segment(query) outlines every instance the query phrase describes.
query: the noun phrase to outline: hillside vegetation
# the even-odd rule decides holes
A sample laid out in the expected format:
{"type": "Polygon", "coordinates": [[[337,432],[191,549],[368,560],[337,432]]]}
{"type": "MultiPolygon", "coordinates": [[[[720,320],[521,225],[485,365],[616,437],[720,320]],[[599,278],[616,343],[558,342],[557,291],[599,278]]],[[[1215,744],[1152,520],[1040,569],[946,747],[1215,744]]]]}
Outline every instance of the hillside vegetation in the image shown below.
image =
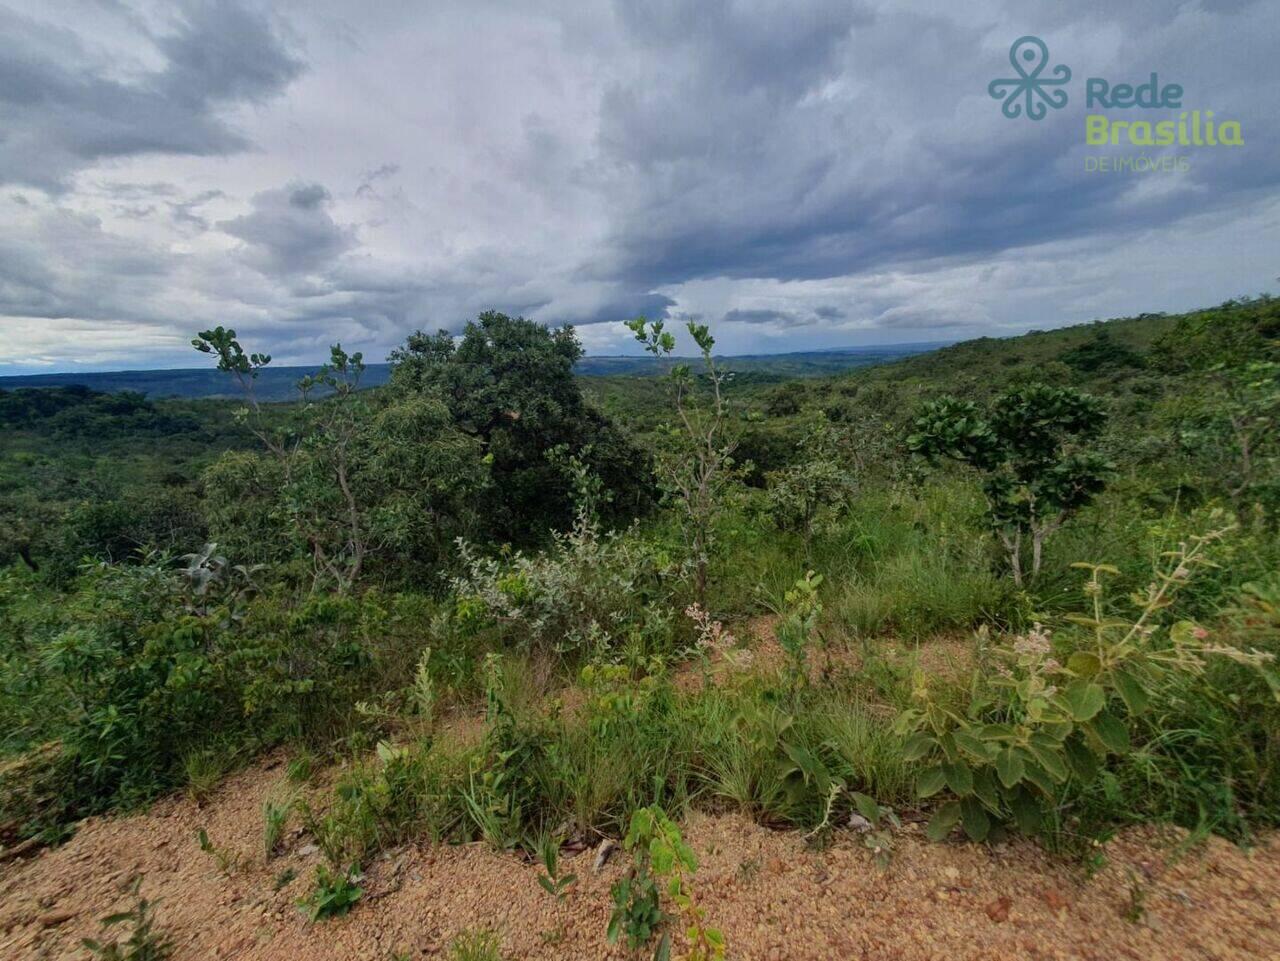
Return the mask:
{"type": "Polygon", "coordinates": [[[577,335],[488,312],[458,337],[416,333],[392,356],[386,385],[363,391],[364,360],[337,347],[292,404],[269,403],[255,391],[267,361],[220,327],[193,342],[241,401],[161,401],[68,388],[0,393],[0,843],[58,843],[87,815],[136,807],[175,789],[199,796],[266,749],[286,750],[297,783],[332,759],[349,762],[326,803],[283,803],[264,811],[268,863],[287,825],[297,825],[324,855],[305,905],[315,920],[361,909],[360,873],[380,854],[408,840],[477,841],[539,861],[548,898],[575,882],[556,867],[560,847],[617,838],[631,868],[615,886],[609,937],[636,950],[669,944],[689,958],[723,957],[724,936],[701,906],[696,857],[681,835],[688,810],[734,811],[770,827],[794,827],[815,847],[851,829],[887,864],[902,818],[922,816],[934,841],[1031,836],[1062,857],[1090,857],[1119,824],[1164,821],[1246,842],[1280,817],[1280,301],[1259,297],[1179,316],[1144,316],[1001,340],[985,339],[835,376],[773,382],[723,369],[708,328],[689,327],[702,356],[678,359],[662,322],[631,322],[656,376],[579,377],[577,335]],[[481,714],[478,737],[455,737],[453,726],[481,714]]]}

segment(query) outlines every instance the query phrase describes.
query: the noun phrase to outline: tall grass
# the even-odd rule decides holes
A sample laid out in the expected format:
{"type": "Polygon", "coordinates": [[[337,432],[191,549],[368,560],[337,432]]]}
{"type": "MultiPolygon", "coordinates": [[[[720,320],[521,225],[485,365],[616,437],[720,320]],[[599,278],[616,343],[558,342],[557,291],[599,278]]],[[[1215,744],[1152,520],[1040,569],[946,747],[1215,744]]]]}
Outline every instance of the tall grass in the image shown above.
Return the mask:
{"type": "Polygon", "coordinates": [[[952,485],[917,495],[887,494],[862,499],[835,535],[825,538],[816,559],[830,582],[828,606],[833,623],[849,638],[860,641],[886,634],[916,640],[940,633],[966,630],[983,623],[1014,623],[1020,618],[1017,596],[997,569],[989,535],[982,526],[980,500],[964,485],[952,485]]]}

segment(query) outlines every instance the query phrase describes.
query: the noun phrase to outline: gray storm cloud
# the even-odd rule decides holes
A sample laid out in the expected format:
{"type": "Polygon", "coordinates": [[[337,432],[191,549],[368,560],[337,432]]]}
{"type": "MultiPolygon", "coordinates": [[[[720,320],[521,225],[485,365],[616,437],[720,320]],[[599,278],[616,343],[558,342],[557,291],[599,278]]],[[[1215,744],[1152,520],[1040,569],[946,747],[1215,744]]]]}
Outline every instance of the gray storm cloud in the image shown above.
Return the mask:
{"type": "Polygon", "coordinates": [[[283,360],[313,361],[334,338],[378,356],[416,327],[455,329],[483,308],[521,312],[547,323],[575,322],[592,352],[635,349],[616,321],[635,314],[713,317],[722,348],[752,351],[1005,333],[1131,312],[1195,306],[1273,285],[1280,228],[1280,129],[1268,93],[1280,87],[1280,21],[1265,2],[1058,5],[1035,14],[1011,0],[971,4],[739,0],[355,7],[347,1],[98,4],[61,0],[0,9],[0,367],[184,361],[175,348],[196,325],[228,321],[283,360]],[[986,83],[1008,67],[1008,43],[1034,29],[1076,73],[1142,81],[1152,70],[1186,88],[1187,102],[1242,121],[1245,147],[1196,153],[1186,171],[1158,176],[1101,176],[1085,169],[1082,96],[1040,124],[1010,122],[986,93],[986,83]]]}

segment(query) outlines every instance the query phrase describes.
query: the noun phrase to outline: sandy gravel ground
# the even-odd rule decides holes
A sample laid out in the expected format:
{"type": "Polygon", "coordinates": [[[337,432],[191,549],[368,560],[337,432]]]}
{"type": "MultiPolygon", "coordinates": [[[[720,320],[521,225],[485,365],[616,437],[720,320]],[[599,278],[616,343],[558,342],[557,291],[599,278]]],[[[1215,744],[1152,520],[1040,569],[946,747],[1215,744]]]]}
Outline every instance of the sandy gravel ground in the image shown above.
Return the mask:
{"type": "MultiPolygon", "coordinates": [[[[1107,846],[1107,866],[1089,879],[1078,864],[1062,861],[1025,842],[990,848],[959,843],[929,844],[913,824],[900,833],[892,865],[880,871],[855,835],[842,835],[824,852],[808,851],[797,833],[769,831],[737,816],[693,815],[685,829],[702,861],[696,884],[710,921],[725,929],[732,959],[1099,959],[1280,959],[1280,836],[1270,836],[1248,853],[1218,839],[1181,854],[1175,832],[1130,831],[1107,846]],[[1136,891],[1142,916],[1130,918],[1136,891]]],[[[276,757],[231,777],[202,809],[186,798],[165,799],[146,814],[89,821],[66,846],[0,868],[0,959],[88,958],[79,939],[97,934],[97,918],[127,906],[129,880],[141,872],[143,894],[158,900],[158,921],[176,938],[178,959],[286,959],[294,961],[447,957],[450,939],[463,928],[490,927],[500,934],[506,959],[601,959],[627,956],[604,940],[611,884],[624,868],[619,857],[593,875],[590,850],[564,859],[582,878],[559,904],[536,884],[536,867],[476,844],[454,847],[407,847],[379,860],[367,873],[365,898],[347,918],[311,925],[296,906],[320,856],[295,832],[285,852],[266,863],[261,852],[262,801],[285,792],[283,766],[276,757]],[[241,855],[241,867],[225,875],[194,840],[199,826],[219,845],[241,855]],[[273,881],[288,867],[298,876],[276,892],[273,881]]]]}

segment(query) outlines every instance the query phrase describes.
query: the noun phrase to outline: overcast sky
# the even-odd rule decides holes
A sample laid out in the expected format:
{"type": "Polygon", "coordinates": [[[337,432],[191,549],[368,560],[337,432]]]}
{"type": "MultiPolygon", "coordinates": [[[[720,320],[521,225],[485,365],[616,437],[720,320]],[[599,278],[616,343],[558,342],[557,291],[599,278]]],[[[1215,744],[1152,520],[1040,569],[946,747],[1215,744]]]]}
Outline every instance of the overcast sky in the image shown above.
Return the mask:
{"type": "MultiPolygon", "coordinates": [[[[455,330],[489,307],[551,323],[574,322],[590,353],[631,352],[621,318],[699,315],[729,353],[955,339],[1212,303],[1280,287],[1280,3],[1275,0],[966,2],[689,0],[685,2],[250,2],[0,2],[0,373],[200,364],[188,342],[195,331],[220,322],[285,363],[319,362],[336,339],[378,361],[414,328],[455,330]],[[1244,147],[1165,149],[1188,158],[1187,170],[1113,174],[1085,170],[1091,155],[1140,156],[1145,148],[1089,148],[1084,141],[1084,78],[1142,83],[1152,71],[1184,88],[1183,106],[1242,122],[1244,147]],[[1053,63],[1071,66],[1070,104],[1038,122],[1007,119],[986,91],[989,80],[1010,75],[1009,46],[1024,33],[1044,37],[1053,63]]],[[[1161,120],[1169,114],[1130,109],[1112,118],[1161,120]]]]}

